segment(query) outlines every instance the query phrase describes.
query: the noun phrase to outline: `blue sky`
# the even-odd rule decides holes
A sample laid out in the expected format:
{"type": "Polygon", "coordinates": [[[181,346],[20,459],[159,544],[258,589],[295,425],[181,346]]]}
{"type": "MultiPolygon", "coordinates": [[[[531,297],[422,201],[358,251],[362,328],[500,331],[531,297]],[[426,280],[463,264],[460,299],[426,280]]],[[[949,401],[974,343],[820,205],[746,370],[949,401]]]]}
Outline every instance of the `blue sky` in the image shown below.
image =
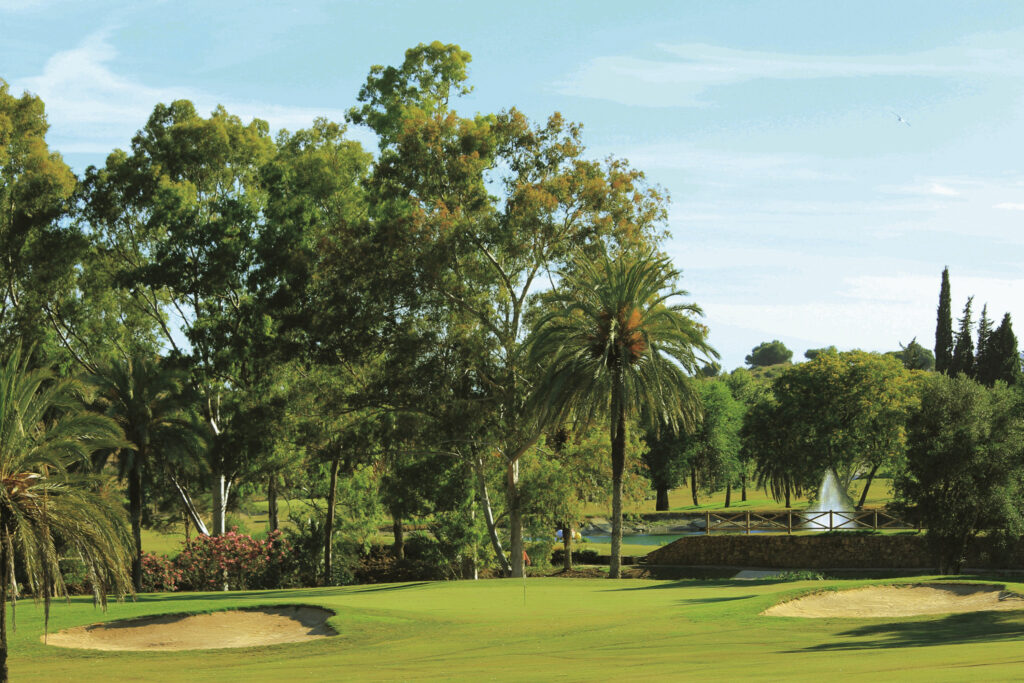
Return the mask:
{"type": "Polygon", "coordinates": [[[79,173],[131,139],[157,102],[186,97],[208,112],[219,102],[243,118],[264,117],[275,128],[301,129],[320,114],[340,121],[372,64],[400,64],[405,48],[434,40],[457,43],[474,55],[469,78],[476,91],[456,105],[466,114],[516,106],[538,121],[556,110],[582,123],[590,155],[626,157],[672,195],[668,250],[684,273],[683,285],[702,307],[726,369],[742,365],[744,354],[761,341],[780,338],[800,357],[807,348],[834,344],[842,349],[892,350],[913,338],[932,347],[940,271],[950,266],[955,312],[974,294],[976,316],[986,301],[993,319],[1009,311],[1024,331],[1024,2],[514,2],[159,2],[0,0],[0,74],[16,92],[28,89],[45,99],[51,126],[49,141],[79,173]]]}

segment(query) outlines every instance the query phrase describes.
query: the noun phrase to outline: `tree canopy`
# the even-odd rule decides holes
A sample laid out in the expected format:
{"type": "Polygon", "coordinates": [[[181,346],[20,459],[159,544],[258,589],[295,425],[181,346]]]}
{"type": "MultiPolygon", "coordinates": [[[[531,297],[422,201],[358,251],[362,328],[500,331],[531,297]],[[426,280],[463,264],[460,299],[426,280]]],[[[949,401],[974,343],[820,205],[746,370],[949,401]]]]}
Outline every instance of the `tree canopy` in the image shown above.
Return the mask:
{"type": "Polygon", "coordinates": [[[960,571],[969,541],[983,529],[1002,529],[1018,537],[1024,528],[1020,502],[1024,489],[1024,424],[1020,417],[1019,396],[1003,385],[989,390],[964,375],[952,377],[938,375],[927,378],[921,385],[921,407],[911,415],[908,424],[906,471],[896,483],[896,491],[909,514],[916,515],[928,529],[928,539],[942,571],[960,571]]]}
{"type": "Polygon", "coordinates": [[[752,367],[765,367],[790,362],[792,358],[793,352],[786,347],[782,342],[776,339],[769,342],[763,342],[752,349],[751,353],[745,357],[746,364],[752,367]]]}

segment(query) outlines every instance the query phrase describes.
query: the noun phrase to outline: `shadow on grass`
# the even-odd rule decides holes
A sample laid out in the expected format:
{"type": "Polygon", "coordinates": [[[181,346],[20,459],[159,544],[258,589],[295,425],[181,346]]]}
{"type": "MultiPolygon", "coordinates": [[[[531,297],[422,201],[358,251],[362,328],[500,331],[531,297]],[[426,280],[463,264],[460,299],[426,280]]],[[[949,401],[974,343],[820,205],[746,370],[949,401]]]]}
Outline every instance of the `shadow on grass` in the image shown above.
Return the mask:
{"type": "Polygon", "coordinates": [[[359,588],[350,588],[345,592],[348,594],[385,591],[400,590],[404,590],[429,585],[433,582],[423,581],[418,582],[398,584],[378,585],[370,585],[359,588]]]}
{"type": "MultiPolygon", "coordinates": [[[[240,599],[262,598],[271,599],[295,596],[296,590],[265,590],[256,592],[252,591],[222,591],[200,592],[170,593],[145,593],[137,595],[137,602],[142,603],[170,602],[221,601],[236,601],[240,599]]],[[[130,597],[124,602],[131,602],[130,597]]]]}
{"type": "Polygon", "coordinates": [[[748,594],[750,595],[745,595],[730,597],[702,598],[698,598],[684,599],[679,601],[680,604],[707,604],[745,600],[758,597],[756,594],[748,594]]]}
{"type": "Polygon", "coordinates": [[[935,620],[873,624],[863,626],[839,633],[844,640],[819,644],[788,652],[793,653],[823,651],[844,651],[960,644],[1017,640],[1024,636],[1024,611],[1000,612],[991,611],[966,614],[956,614],[935,620]]]}
{"type": "Polygon", "coordinates": [[[791,579],[765,578],[739,581],[731,579],[686,579],[674,581],[668,581],[651,585],[624,587],[610,587],[604,592],[663,590],[667,589],[694,588],[741,587],[745,588],[790,583],[794,583],[791,579]]]}
{"type": "MultiPolygon", "coordinates": [[[[683,579],[674,581],[667,581],[655,584],[636,586],[629,586],[617,587],[611,586],[602,592],[641,591],[687,588],[702,587],[723,587],[736,586],[735,582],[729,579],[714,579],[710,580],[702,579],[683,579]]],[[[751,581],[743,583],[746,585],[757,585],[768,582],[751,581]]],[[[614,585],[615,580],[609,580],[614,585]]]]}

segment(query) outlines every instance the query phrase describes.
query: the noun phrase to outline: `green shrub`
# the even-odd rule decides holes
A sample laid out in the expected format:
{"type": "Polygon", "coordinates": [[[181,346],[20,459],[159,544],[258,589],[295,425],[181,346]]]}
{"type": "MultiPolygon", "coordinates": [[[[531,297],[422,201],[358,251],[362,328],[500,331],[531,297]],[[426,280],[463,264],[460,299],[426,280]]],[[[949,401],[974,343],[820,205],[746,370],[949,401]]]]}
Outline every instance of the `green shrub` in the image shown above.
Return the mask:
{"type": "Polygon", "coordinates": [[[280,531],[272,531],[266,540],[258,540],[233,529],[227,533],[219,536],[200,536],[185,544],[184,549],[174,560],[175,567],[180,571],[180,586],[187,590],[217,590],[226,585],[234,590],[280,588],[286,572],[287,559],[295,555],[288,540],[283,538],[280,531]]]}
{"type": "MultiPolygon", "coordinates": [[[[572,554],[573,562],[580,564],[602,564],[601,557],[597,551],[590,549],[584,549],[582,550],[573,550],[572,554]]],[[[564,556],[564,548],[556,548],[551,554],[551,563],[554,565],[562,565],[564,556]]]]}
{"type": "Polygon", "coordinates": [[[142,592],[171,592],[177,590],[178,584],[182,578],[182,571],[176,566],[174,561],[163,555],[158,555],[151,553],[143,553],[141,558],[142,570],[142,592]]]}
{"type": "MultiPolygon", "coordinates": [[[[286,532],[285,537],[292,547],[292,551],[286,559],[284,569],[284,583],[289,586],[316,586],[321,584],[323,575],[324,555],[325,523],[313,518],[308,518],[305,523],[301,523],[286,532]]],[[[355,582],[355,570],[363,553],[362,546],[336,533],[333,543],[332,572],[329,585],[348,585],[355,582]]]]}
{"type": "Polygon", "coordinates": [[[777,578],[786,581],[799,581],[812,580],[821,581],[825,578],[823,574],[819,572],[811,570],[787,570],[779,574],[777,578]]]}

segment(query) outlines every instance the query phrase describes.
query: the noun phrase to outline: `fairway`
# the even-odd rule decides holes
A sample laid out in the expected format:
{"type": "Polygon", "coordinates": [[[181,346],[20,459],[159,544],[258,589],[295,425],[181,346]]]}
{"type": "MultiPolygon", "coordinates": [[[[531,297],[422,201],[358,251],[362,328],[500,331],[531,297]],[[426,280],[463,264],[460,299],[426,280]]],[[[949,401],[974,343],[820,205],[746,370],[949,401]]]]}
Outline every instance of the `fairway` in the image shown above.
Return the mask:
{"type": "MultiPolygon", "coordinates": [[[[87,598],[53,606],[50,632],[70,627],[149,614],[209,611],[277,604],[322,606],[336,613],[328,622],[340,635],[304,643],[227,650],[143,653],[72,650],[42,645],[42,608],[24,600],[17,608],[17,631],[12,635],[10,669],[15,680],[376,680],[380,679],[545,680],[645,679],[740,680],[818,679],[831,674],[893,680],[983,680],[1019,678],[1024,663],[1024,611],[990,612],[889,619],[808,619],[761,616],[762,611],[780,601],[817,590],[854,588],[870,584],[863,581],[675,581],[536,578],[524,582],[511,580],[398,584],[221,594],[165,594],[140,596],[137,602],[112,604],[106,614],[93,609],[87,598]]],[[[1024,585],[1009,583],[1007,589],[1024,595],[1024,585]]]]}

